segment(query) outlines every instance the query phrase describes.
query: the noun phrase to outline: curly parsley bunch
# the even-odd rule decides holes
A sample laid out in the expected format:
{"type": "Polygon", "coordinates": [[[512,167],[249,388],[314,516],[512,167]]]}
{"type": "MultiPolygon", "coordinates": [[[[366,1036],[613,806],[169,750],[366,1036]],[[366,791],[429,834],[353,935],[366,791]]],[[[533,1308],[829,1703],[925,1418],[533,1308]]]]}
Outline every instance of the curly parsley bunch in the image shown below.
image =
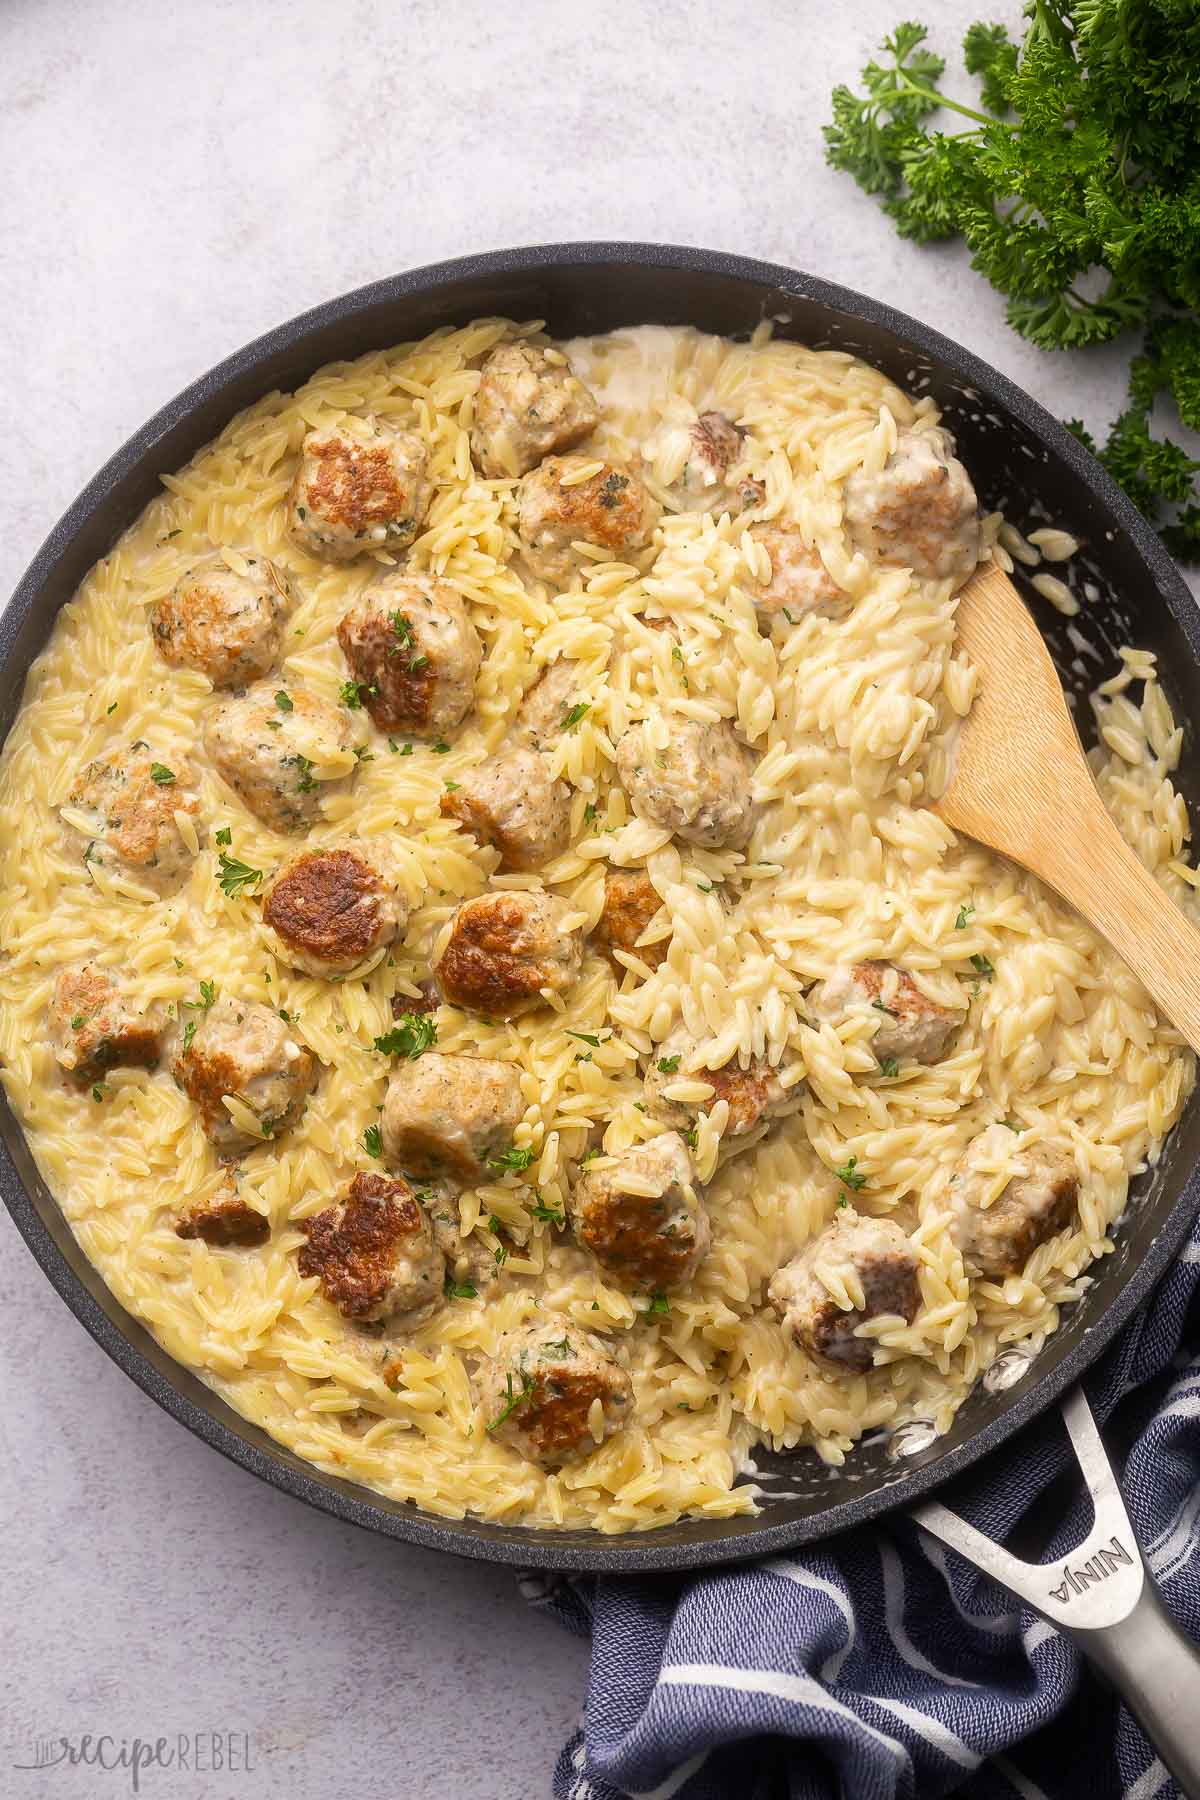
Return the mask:
{"type": "MultiPolygon", "coordinates": [[[[924,47],[927,32],[920,24],[902,23],[883,45],[887,60],[863,69],[861,96],[840,85],[833,94],[833,123],[825,128],[828,160],[878,197],[902,235],[921,242],[963,237],[977,269],[1007,298],[1007,317],[1015,329],[1045,350],[1107,342],[1131,326],[1144,328],[1143,352],[1132,363],[1128,401],[1099,457],[1151,521],[1162,524],[1163,537],[1178,554],[1200,561],[1199,461],[1177,443],[1152,435],[1150,414],[1160,393],[1171,396],[1184,425],[1200,431],[1200,7],[1195,0],[1029,0],[1025,37],[1018,46],[1002,25],[973,24],[964,36],[964,65],[980,81],[981,112],[939,91],[945,61],[924,47]],[[925,121],[942,106],[969,121],[959,133],[935,132],[925,121]]],[[[1081,425],[1071,427],[1095,450],[1081,425]]]]}

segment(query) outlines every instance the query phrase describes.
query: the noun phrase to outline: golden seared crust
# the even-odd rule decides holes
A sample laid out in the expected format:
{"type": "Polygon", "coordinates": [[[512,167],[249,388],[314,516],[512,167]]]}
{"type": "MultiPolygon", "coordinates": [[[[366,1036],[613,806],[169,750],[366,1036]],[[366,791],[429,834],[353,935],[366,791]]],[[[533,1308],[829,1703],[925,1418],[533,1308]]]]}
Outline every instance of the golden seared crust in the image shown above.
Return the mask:
{"type": "Polygon", "coordinates": [[[195,1015],[186,1023],[172,1060],[170,1073],[197,1108],[205,1133],[221,1153],[230,1154],[277,1135],[297,1119],[317,1076],[317,1062],[308,1049],[296,1041],[275,1012],[258,1003],[224,996],[206,1010],[193,1009],[195,1015]],[[239,1100],[259,1121],[256,1134],[236,1122],[223,1102],[226,1096],[239,1100]]]}
{"type": "Polygon", "coordinates": [[[691,1160],[682,1136],[673,1131],[620,1153],[611,1167],[590,1170],[578,1180],[571,1202],[577,1237],[606,1269],[628,1284],[656,1293],[677,1287],[691,1279],[710,1246],[711,1232],[708,1214],[695,1188],[691,1160]],[[655,1190],[650,1194],[627,1192],[629,1177],[655,1190]]]}
{"type": "Polygon", "coordinates": [[[1024,1151],[1020,1136],[1004,1124],[995,1124],[980,1134],[968,1148],[950,1185],[949,1203],[954,1216],[953,1232],[969,1272],[996,1282],[1021,1271],[1035,1249],[1072,1223],[1080,1190],[1074,1155],[1046,1142],[1024,1151]],[[995,1179],[988,1170],[1011,1165],[1012,1177],[987,1204],[995,1179]]]}
{"type": "Polygon", "coordinates": [[[297,858],[284,869],[274,883],[263,905],[263,919],[287,946],[323,963],[355,965],[378,946],[381,906],[386,889],[378,873],[366,857],[348,848],[310,852],[297,858]]]}
{"type": "Polygon", "coordinates": [[[254,1247],[266,1242],[271,1234],[270,1220],[236,1195],[226,1195],[210,1204],[193,1207],[175,1226],[176,1235],[184,1239],[200,1239],[213,1246],[254,1247]]]}
{"type": "Polygon", "coordinates": [[[598,1399],[603,1405],[620,1386],[607,1370],[599,1368],[576,1369],[565,1366],[554,1370],[539,1368],[533,1378],[533,1392],[519,1410],[524,1431],[539,1460],[551,1465],[559,1464],[591,1446],[587,1421],[593,1404],[598,1399]]]}
{"type": "Polygon", "coordinates": [[[147,753],[119,753],[87,765],[70,797],[72,804],[97,814],[97,837],[108,851],[136,875],[155,880],[170,880],[190,860],[182,846],[174,815],[181,811],[194,818],[200,813],[199,800],[191,788],[191,769],[179,759],[173,759],[166,779],[155,780],[154,771],[167,768],[147,753]]]}
{"type": "Polygon", "coordinates": [[[497,347],[483,362],[475,403],[475,421],[471,439],[472,450],[483,473],[490,478],[523,475],[549,453],[570,450],[588,436],[598,422],[598,409],[589,389],[574,375],[566,360],[551,361],[542,347],[512,342],[497,347]]]}
{"type": "Polygon", "coordinates": [[[359,688],[361,701],[375,724],[382,730],[433,738],[459,724],[473,705],[475,680],[482,658],[482,644],[457,590],[436,580],[396,578],[367,590],[339,622],[337,639],[359,688]]]}
{"type": "Polygon", "coordinates": [[[289,521],[293,537],[311,554],[344,561],[382,545],[390,550],[407,549],[419,534],[433,493],[427,474],[428,454],[419,436],[368,420],[354,430],[320,430],[307,434],[290,496],[289,521]]]}
{"type": "Polygon", "coordinates": [[[763,617],[787,613],[795,623],[809,612],[825,613],[842,610],[850,601],[827,571],[816,549],[808,544],[799,529],[772,522],[751,526],[750,538],[764,546],[771,561],[771,579],[764,584],[756,584],[752,596],[757,613],[763,617]]]}
{"type": "Polygon", "coordinates": [[[259,682],[240,693],[230,695],[206,714],[204,743],[215,770],[255,816],[280,833],[300,832],[319,818],[324,795],[338,792],[353,775],[355,764],[343,775],[319,781],[307,751],[315,748],[322,758],[348,754],[351,745],[346,712],[328,705],[309,690],[294,682],[286,689],[290,705],[281,710],[273,682],[259,682]]]}
{"type": "Polygon", "coordinates": [[[439,803],[442,815],[456,820],[481,843],[498,849],[503,867],[520,871],[539,868],[566,849],[570,836],[570,791],[565,783],[552,777],[546,760],[535,750],[520,746],[505,751],[464,774],[456,788],[443,794],[439,803]]]}
{"type": "Polygon", "coordinates": [[[437,683],[437,671],[410,639],[414,629],[414,610],[398,606],[395,613],[408,630],[398,632],[394,620],[381,613],[364,614],[359,608],[344,617],[337,629],[338,642],[359,685],[362,701],[375,724],[385,731],[410,731],[420,736],[428,731],[437,683]]]}
{"type": "MultiPolygon", "coordinates": [[[[661,908],[662,900],[647,874],[639,869],[611,869],[606,873],[603,908],[592,935],[614,962],[612,952],[618,949],[634,954],[652,968],[658,968],[668,955],[671,941],[669,937],[648,945],[639,945],[637,941],[661,908]]],[[[619,973],[625,966],[617,963],[619,973]]]]}
{"type": "Polygon", "coordinates": [[[542,1467],[553,1468],[588,1455],[597,1447],[592,1416],[596,1401],[601,1407],[600,1442],[632,1417],[633,1393],[630,1377],[596,1336],[581,1330],[565,1317],[553,1316],[506,1338],[501,1353],[481,1370],[480,1397],[486,1431],[496,1441],[505,1442],[542,1467]]]}
{"type": "Polygon", "coordinates": [[[767,1295],[786,1327],[801,1346],[822,1359],[858,1373],[871,1369],[874,1359],[873,1341],[854,1336],[857,1326],[878,1316],[897,1315],[910,1325],[919,1310],[921,1296],[917,1261],[910,1240],[894,1221],[841,1213],[827,1230],[772,1278],[767,1295]],[[861,1285],[865,1306],[856,1310],[842,1310],[813,1271],[815,1263],[825,1257],[831,1265],[851,1267],[861,1285]]]}
{"type": "Polygon", "coordinates": [[[115,1066],[153,1067],[160,1059],[161,1028],[156,1019],[136,1011],[121,998],[116,982],[93,963],[62,971],[56,982],[49,1013],[58,1062],[68,1077],[85,1085],[115,1066]]]}
{"type": "Polygon", "coordinates": [[[431,1236],[428,1220],[405,1179],[360,1172],[350,1182],[339,1203],[300,1223],[309,1241],[299,1250],[297,1266],[302,1277],[318,1276],[325,1296],[348,1318],[366,1318],[378,1312],[391,1290],[398,1257],[425,1256],[431,1236]]]}
{"type": "Polygon", "coordinates": [[[882,1020],[871,1044],[880,1058],[893,1054],[910,1057],[924,1063],[938,1060],[961,1023],[963,1015],[940,1005],[926,996],[907,972],[885,962],[866,962],[853,965],[853,979],[861,986],[873,1008],[878,1006],[882,1020]]]}
{"type": "Polygon", "coordinates": [[[159,655],[172,666],[192,668],[206,674],[216,687],[237,685],[265,675],[276,659],[291,598],[284,577],[268,558],[245,557],[248,574],[239,574],[218,556],[189,570],[151,612],[150,626],[159,655]]]}
{"type": "Polygon", "coordinates": [[[523,478],[518,489],[518,529],[530,566],[547,581],[563,578],[570,570],[570,545],[577,540],[592,543],[615,554],[643,547],[649,540],[656,516],[655,505],[640,478],[631,471],[605,462],[593,476],[571,482],[574,475],[596,459],[569,457],[547,459],[523,478]]]}
{"type": "Polygon", "coordinates": [[[557,930],[557,920],[566,910],[563,903],[543,894],[516,891],[486,894],[459,907],[450,937],[435,971],[444,997],[452,1003],[504,1018],[537,998],[544,987],[561,993],[578,974],[581,954],[577,937],[557,930]]]}

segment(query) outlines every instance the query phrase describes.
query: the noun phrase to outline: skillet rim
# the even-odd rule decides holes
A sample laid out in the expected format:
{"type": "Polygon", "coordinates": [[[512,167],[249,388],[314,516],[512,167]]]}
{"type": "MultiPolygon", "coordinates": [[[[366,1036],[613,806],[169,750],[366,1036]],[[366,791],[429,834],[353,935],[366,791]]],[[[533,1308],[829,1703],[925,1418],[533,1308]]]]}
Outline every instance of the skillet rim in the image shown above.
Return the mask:
{"type": "MultiPolygon", "coordinates": [[[[871,1490],[790,1522],[757,1525],[744,1515],[724,1521],[683,1521],[673,1532],[702,1524],[707,1534],[678,1543],[652,1533],[589,1537],[472,1520],[444,1520],[399,1503],[377,1504],[369,1490],[324,1474],[286,1451],[173,1360],[113,1296],[84,1255],[50,1196],[54,1231],[32,1196],[41,1179],[5,1097],[0,1108],[0,1194],[33,1256],[71,1312],[115,1363],[164,1410],[232,1462],[320,1511],[388,1537],[483,1560],[539,1569],[659,1572],[707,1567],[773,1554],[834,1535],[925,1498],[1015,1436],[1080,1378],[1155,1287],[1184,1241],[1200,1203],[1200,1168],[1190,1170],[1142,1259],[1072,1347],[958,1446],[871,1490]]],[[[44,589],[85,529],[164,437],[272,357],[379,305],[413,294],[433,295],[453,282],[554,270],[576,274],[634,264],[676,275],[717,275],[815,304],[902,339],[1017,417],[1050,455],[1067,465],[1108,511],[1129,540],[1200,669],[1200,611],[1158,537],[1103,469],[1059,421],[1003,374],[954,341],[887,304],[784,266],[737,255],[684,246],[615,241],[580,241],[494,251],[428,264],[360,287],[309,309],[258,337],[210,369],[163,406],[106,462],[53,526],[0,616],[0,673],[11,682],[18,639],[35,614],[44,589]]],[[[18,670],[22,685],[36,648],[18,670]]]]}

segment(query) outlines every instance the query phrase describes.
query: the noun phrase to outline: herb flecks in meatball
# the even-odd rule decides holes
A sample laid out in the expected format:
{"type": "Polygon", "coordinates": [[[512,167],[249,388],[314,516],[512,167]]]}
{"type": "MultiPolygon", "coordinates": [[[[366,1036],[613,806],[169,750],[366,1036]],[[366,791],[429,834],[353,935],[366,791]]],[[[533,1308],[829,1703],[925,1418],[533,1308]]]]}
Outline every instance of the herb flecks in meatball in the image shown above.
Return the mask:
{"type": "Polygon", "coordinates": [[[708,1217],[695,1181],[691,1158],[682,1136],[673,1131],[614,1156],[608,1165],[585,1173],[576,1184],[571,1202],[577,1236],[602,1266],[626,1284],[654,1293],[676,1289],[691,1280],[709,1248],[711,1233],[708,1217]]]}
{"type": "Polygon", "coordinates": [[[698,1111],[710,1112],[716,1103],[725,1100],[730,1110],[723,1137],[732,1140],[754,1131],[760,1124],[791,1114],[803,1103],[804,1082],[785,1087],[777,1070],[764,1060],[753,1057],[745,1069],[735,1060],[715,1069],[707,1067],[700,1055],[701,1044],[682,1026],[663,1040],[651,1054],[644,1083],[644,1101],[649,1114],[678,1129],[693,1127],[698,1111]],[[690,1082],[704,1083],[712,1089],[710,1097],[699,1101],[680,1101],[667,1098],[672,1086],[690,1082]]]}
{"type": "Polygon", "coordinates": [[[986,1128],[968,1147],[949,1189],[949,1203],[954,1216],[953,1234],[969,1271],[996,1282],[1021,1271],[1034,1250],[1073,1222],[1080,1187],[1074,1157],[1051,1143],[1022,1148],[1021,1136],[1002,1123],[986,1128]]]}
{"type": "Polygon", "coordinates": [[[753,797],[753,778],[756,762],[752,752],[739,740],[727,720],[704,724],[686,717],[656,714],[649,720],[630,726],[618,741],[616,759],[618,774],[636,816],[684,840],[705,848],[746,849],[759,813],[753,797]]]}
{"type": "Polygon", "coordinates": [[[444,1303],[445,1259],[435,1240],[429,1217],[405,1180],[360,1172],[353,1178],[334,1205],[299,1224],[309,1240],[299,1251],[297,1265],[302,1277],[318,1276],[324,1296],[347,1318],[366,1323],[387,1320],[402,1329],[417,1329],[444,1303]]]}
{"type": "Polygon", "coordinates": [[[343,617],[336,633],[363,705],[380,730],[436,739],[460,724],[474,704],[476,678],[482,661],[482,643],[458,591],[444,582],[425,577],[396,576],[368,588],[343,617]]]}
{"type": "Polygon", "coordinates": [[[573,372],[564,354],[521,342],[498,346],[483,362],[475,403],[471,448],[482,473],[489,478],[521,476],[548,455],[573,449],[591,433],[599,419],[594,397],[573,372]]]}
{"type": "Polygon", "coordinates": [[[580,456],[548,458],[523,478],[517,491],[519,534],[525,558],[533,572],[549,583],[565,583],[575,565],[572,546],[575,542],[591,543],[615,557],[643,548],[649,541],[656,519],[656,508],[640,479],[631,471],[603,462],[595,473],[587,474],[595,460],[580,456]]]}
{"type": "Polygon", "coordinates": [[[580,697],[578,664],[573,660],[561,657],[546,667],[527,689],[515,716],[512,733],[514,741],[542,751],[551,751],[565,730],[570,730],[587,708],[587,702],[580,697]]]}
{"type": "Polygon", "coordinates": [[[566,783],[551,776],[546,759],[532,748],[517,747],[504,751],[461,776],[455,788],[442,796],[439,807],[444,816],[456,819],[478,842],[499,850],[502,868],[527,871],[541,867],[567,849],[570,832],[570,790],[566,783]]]}
{"type": "Polygon", "coordinates": [[[309,554],[326,560],[347,561],[373,550],[407,551],[421,531],[434,491],[428,473],[428,452],[418,435],[371,417],[313,431],[305,437],[288,504],[288,525],[294,541],[309,554]]]}
{"type": "Polygon", "coordinates": [[[215,769],[256,817],[276,831],[288,833],[304,830],[319,819],[323,793],[337,791],[356,769],[344,712],[330,707],[297,684],[280,691],[270,682],[255,684],[243,694],[232,696],[210,712],[204,726],[205,746],[215,769]]]}
{"type": "Polygon", "coordinates": [[[855,1373],[867,1372],[875,1361],[873,1339],[856,1336],[857,1327],[873,1319],[894,1316],[911,1325],[920,1305],[919,1265],[910,1240],[894,1222],[842,1211],[831,1226],[772,1277],[767,1293],[787,1332],[799,1346],[820,1359],[855,1373]],[[822,1277],[823,1269],[836,1287],[843,1286],[852,1302],[855,1289],[861,1291],[862,1305],[846,1305],[822,1277]]]}
{"type": "Polygon", "coordinates": [[[874,961],[847,965],[816,985],[807,1000],[814,1018],[841,1026],[857,1015],[865,1016],[873,1027],[869,1045],[880,1066],[911,1061],[929,1065],[943,1059],[966,1014],[938,1004],[925,995],[907,972],[885,962],[874,961]]]}
{"type": "Polygon", "coordinates": [[[477,1182],[487,1177],[489,1161],[507,1149],[525,1110],[517,1067],[499,1060],[426,1051],[418,1060],[401,1063],[390,1079],[381,1120],[382,1150],[388,1166],[423,1180],[450,1176],[464,1182],[477,1182]]]}
{"type": "Polygon", "coordinates": [[[172,666],[188,668],[206,675],[216,688],[239,686],[266,675],[277,661],[291,599],[285,578],[269,559],[251,556],[236,557],[236,567],[219,554],[191,568],[150,612],[150,628],[159,654],[172,666]]]}
{"type": "Polygon", "coordinates": [[[947,431],[936,429],[927,432],[901,431],[895,449],[878,475],[859,471],[845,482],[844,517],[854,547],[886,566],[911,568],[914,574],[924,579],[952,579],[956,587],[966,580],[977,564],[980,546],[980,525],[977,500],[968,472],[954,454],[954,440],[947,431]]]}
{"type": "Polygon", "coordinates": [[[528,1460],[550,1470],[585,1457],[633,1418],[633,1393],[631,1379],[598,1337],[576,1326],[564,1316],[557,1315],[504,1337],[497,1355],[484,1366],[478,1378],[479,1403],[485,1429],[494,1441],[506,1443],[528,1460]]]}
{"type": "Polygon", "coordinates": [[[317,1062],[274,1011],[256,1002],[220,996],[207,1008],[196,1008],[185,1018],[170,1068],[175,1081],[197,1107],[204,1131],[220,1154],[231,1155],[278,1136],[297,1121],[317,1077],[317,1062]]]}
{"type": "Polygon", "coordinates": [[[403,930],[408,915],[408,905],[367,845],[350,844],[301,854],[288,863],[275,878],[265,898],[262,917],[285,961],[315,977],[338,978],[370,967],[403,930]]]}
{"type": "Polygon", "coordinates": [[[93,1083],[115,1066],[153,1067],[159,1060],[162,1030],[158,1017],[136,1009],[122,995],[115,979],[93,962],[62,970],[56,981],[49,1010],[50,1030],[57,1060],[66,1075],[81,1085],[93,1083]]]}
{"type": "Polygon", "coordinates": [[[581,969],[582,949],[578,927],[564,931],[562,922],[571,910],[559,897],[533,890],[489,893],[462,904],[455,916],[450,937],[435,970],[444,998],[453,1004],[492,1016],[508,1017],[543,998],[543,989],[559,995],[571,988],[581,969]]]}
{"type": "Polygon", "coordinates": [[[199,817],[200,802],[193,788],[190,767],[174,755],[169,763],[157,761],[140,742],[127,752],[118,752],[87,766],[64,811],[64,821],[86,838],[83,861],[92,869],[127,878],[161,896],[177,890],[191,870],[195,845],[204,839],[199,817]],[[181,828],[180,816],[188,823],[181,828]]]}
{"type": "Polygon", "coordinates": [[[669,936],[644,945],[638,942],[662,909],[662,899],[645,871],[638,869],[611,869],[606,873],[603,907],[592,936],[613,962],[619,976],[625,967],[614,954],[618,950],[628,952],[653,969],[658,968],[668,955],[671,940],[669,936]]]}

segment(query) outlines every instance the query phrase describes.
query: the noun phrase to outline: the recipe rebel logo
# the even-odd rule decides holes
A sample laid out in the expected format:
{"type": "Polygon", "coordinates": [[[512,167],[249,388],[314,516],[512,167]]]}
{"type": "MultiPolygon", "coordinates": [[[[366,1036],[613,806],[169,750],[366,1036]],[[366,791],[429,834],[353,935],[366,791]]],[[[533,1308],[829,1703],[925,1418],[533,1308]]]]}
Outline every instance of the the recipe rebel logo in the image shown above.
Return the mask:
{"type": "Polygon", "coordinates": [[[38,1736],[24,1759],[11,1763],[15,1770],[44,1772],[61,1767],[86,1767],[116,1775],[125,1774],[130,1792],[141,1793],[144,1777],[151,1771],[211,1774],[228,1778],[253,1773],[250,1740],[246,1733],[208,1730],[176,1733],[143,1740],[140,1736],[118,1738],[108,1733],[38,1736]]]}

